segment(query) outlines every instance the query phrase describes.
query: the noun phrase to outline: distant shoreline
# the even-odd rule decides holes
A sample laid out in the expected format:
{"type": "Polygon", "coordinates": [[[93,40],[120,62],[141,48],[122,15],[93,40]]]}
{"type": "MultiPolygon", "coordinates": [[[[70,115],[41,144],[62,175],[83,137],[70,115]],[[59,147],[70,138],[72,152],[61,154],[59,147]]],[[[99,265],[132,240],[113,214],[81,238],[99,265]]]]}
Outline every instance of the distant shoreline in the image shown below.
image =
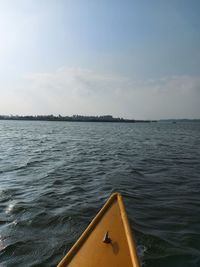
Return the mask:
{"type": "Polygon", "coordinates": [[[13,120],[32,121],[61,121],[80,122],[111,122],[130,123],[144,123],[157,122],[154,120],[139,120],[129,119],[119,118],[115,118],[110,115],[98,116],[86,116],[78,115],[68,116],[64,116],[58,115],[60,116],[49,115],[25,116],[21,116],[15,115],[17,116],[9,115],[11,116],[4,115],[0,115],[0,120],[13,120]]]}
{"type": "Polygon", "coordinates": [[[137,120],[133,119],[115,118],[114,117],[110,115],[96,116],[87,116],[77,115],[69,116],[65,116],[57,115],[59,116],[49,115],[26,115],[22,116],[16,115],[0,115],[0,120],[10,120],[31,121],[56,121],[77,122],[107,122],[128,123],[144,123],[159,122],[167,123],[188,122],[200,122],[200,119],[169,119],[149,120],[137,120]]]}

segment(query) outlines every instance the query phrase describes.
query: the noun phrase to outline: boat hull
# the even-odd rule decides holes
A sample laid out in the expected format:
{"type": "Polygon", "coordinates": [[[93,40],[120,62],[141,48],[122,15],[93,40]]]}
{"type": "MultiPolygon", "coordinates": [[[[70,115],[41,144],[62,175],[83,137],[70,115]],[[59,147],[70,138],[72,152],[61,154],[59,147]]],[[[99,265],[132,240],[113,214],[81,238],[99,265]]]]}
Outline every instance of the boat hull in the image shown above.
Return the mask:
{"type": "Polygon", "coordinates": [[[63,267],[67,266],[72,267],[113,267],[123,266],[130,267],[140,267],[137,254],[136,247],[131,231],[127,216],[122,198],[119,193],[113,193],[104,206],[90,224],[79,239],[59,264],[57,267],[63,267]]]}

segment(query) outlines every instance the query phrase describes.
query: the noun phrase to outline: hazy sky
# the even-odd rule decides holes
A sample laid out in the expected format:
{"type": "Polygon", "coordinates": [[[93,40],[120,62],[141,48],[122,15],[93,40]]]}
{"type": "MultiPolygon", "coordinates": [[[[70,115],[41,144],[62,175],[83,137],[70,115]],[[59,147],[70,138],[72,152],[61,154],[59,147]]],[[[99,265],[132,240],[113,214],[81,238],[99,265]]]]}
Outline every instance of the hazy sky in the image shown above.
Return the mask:
{"type": "Polygon", "coordinates": [[[38,114],[71,115],[75,114],[90,115],[100,115],[109,114],[126,118],[145,119],[176,118],[200,118],[200,1],[188,0],[77,0],[0,0],[0,114],[38,114]]]}

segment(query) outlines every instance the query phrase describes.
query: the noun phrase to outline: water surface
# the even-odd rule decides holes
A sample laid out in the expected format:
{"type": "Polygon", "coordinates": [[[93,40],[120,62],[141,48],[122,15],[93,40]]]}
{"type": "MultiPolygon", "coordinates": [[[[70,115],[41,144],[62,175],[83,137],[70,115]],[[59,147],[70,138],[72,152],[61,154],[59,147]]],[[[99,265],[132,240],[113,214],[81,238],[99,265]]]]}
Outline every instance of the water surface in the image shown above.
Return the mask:
{"type": "Polygon", "coordinates": [[[133,124],[119,123],[102,123],[18,121],[0,121],[0,267],[21,266],[55,266],[79,236],[112,192],[117,191],[121,192],[124,198],[131,225],[135,233],[138,249],[142,263],[146,267],[168,266],[173,267],[200,266],[200,123],[137,123],[133,124]]]}

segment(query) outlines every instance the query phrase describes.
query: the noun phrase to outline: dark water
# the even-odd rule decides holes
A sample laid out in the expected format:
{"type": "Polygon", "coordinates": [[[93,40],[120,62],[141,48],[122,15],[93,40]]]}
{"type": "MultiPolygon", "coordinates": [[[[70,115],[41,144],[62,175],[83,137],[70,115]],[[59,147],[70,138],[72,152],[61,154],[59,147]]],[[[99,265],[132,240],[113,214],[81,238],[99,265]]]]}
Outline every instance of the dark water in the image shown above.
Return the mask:
{"type": "Polygon", "coordinates": [[[200,266],[200,123],[179,123],[175,124],[165,123],[138,124],[94,123],[0,121],[0,267],[19,266],[23,267],[32,266],[55,266],[62,257],[82,232],[110,194],[114,191],[120,191],[124,197],[131,224],[136,236],[140,257],[145,267],[155,267],[159,266],[181,267],[200,266]]]}

